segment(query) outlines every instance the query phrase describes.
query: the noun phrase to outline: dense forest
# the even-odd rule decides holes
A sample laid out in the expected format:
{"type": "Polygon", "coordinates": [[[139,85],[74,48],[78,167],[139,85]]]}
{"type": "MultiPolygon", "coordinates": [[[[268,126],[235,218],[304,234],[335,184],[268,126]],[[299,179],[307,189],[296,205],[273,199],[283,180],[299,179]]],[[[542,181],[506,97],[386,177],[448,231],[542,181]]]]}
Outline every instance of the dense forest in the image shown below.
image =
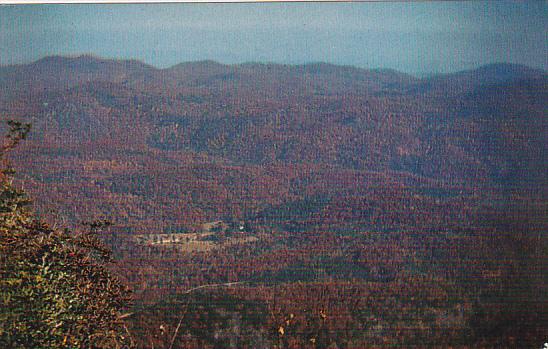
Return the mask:
{"type": "Polygon", "coordinates": [[[26,190],[33,199],[34,213],[43,224],[81,232],[83,222],[109,221],[114,225],[93,231],[99,242],[112,249],[114,262],[103,265],[134,291],[121,316],[128,345],[140,348],[349,348],[380,347],[540,347],[548,330],[546,262],[547,161],[548,75],[543,71],[512,64],[493,64],[474,70],[419,79],[393,70],[370,70],[320,63],[297,66],[253,63],[226,65],[208,61],[181,64],[161,70],[137,61],[121,61],[82,57],[47,57],[30,64],[0,67],[0,117],[33,124],[27,139],[9,154],[16,172],[14,186],[26,190]]]}

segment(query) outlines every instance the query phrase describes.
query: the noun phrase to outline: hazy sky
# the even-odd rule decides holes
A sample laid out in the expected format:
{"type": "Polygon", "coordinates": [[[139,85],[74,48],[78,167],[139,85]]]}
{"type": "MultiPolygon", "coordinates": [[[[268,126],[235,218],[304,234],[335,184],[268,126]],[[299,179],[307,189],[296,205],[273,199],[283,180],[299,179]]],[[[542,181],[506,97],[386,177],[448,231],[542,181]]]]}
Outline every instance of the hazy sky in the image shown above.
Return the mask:
{"type": "Polygon", "coordinates": [[[326,62],[372,68],[391,68],[415,74],[456,71],[494,62],[510,62],[548,69],[548,2],[490,2],[470,1],[466,2],[451,2],[300,3],[188,4],[30,5],[0,6],[0,65],[30,62],[46,55],[91,53],[99,56],[119,58],[135,58],[159,67],[165,67],[186,61],[210,59],[225,63],[238,63],[252,61],[287,63],[326,62]]]}

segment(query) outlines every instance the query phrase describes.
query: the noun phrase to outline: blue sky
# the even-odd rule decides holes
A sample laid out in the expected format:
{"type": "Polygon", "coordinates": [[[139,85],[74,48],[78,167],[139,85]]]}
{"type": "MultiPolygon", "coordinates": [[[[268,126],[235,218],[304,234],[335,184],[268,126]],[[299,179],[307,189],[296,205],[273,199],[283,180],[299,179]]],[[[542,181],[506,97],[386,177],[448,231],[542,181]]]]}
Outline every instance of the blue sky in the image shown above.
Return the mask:
{"type": "Polygon", "coordinates": [[[390,68],[418,75],[463,70],[494,62],[510,62],[548,69],[548,2],[492,2],[470,1],[466,2],[422,2],[320,3],[166,4],[24,5],[0,6],[0,65],[26,63],[48,55],[71,55],[89,53],[104,57],[138,59],[158,67],[166,67],[182,62],[208,59],[230,64],[253,61],[298,64],[309,62],[325,62],[371,68],[390,68]]]}

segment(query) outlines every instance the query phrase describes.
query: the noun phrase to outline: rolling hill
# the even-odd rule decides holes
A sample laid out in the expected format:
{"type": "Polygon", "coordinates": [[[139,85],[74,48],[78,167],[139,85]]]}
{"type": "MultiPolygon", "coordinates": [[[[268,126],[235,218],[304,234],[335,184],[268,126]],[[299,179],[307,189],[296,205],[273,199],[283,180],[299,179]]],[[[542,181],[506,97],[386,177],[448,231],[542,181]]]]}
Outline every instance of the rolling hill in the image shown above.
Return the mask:
{"type": "MultiPolygon", "coordinates": [[[[503,326],[506,344],[515,335],[532,340],[538,328],[531,325],[538,316],[531,304],[516,303],[518,289],[536,297],[543,292],[538,263],[541,233],[547,231],[547,123],[548,77],[546,72],[512,64],[495,64],[468,71],[419,79],[393,70],[371,70],[315,62],[298,66],[255,63],[225,65],[209,61],[183,63],[161,70],[134,60],[119,61],[81,55],[77,57],[47,57],[31,64],[0,67],[0,116],[31,122],[34,131],[13,157],[20,184],[36,198],[35,208],[46,220],[64,222],[70,227],[105,216],[115,222],[114,232],[104,235],[122,261],[122,273],[144,303],[205,283],[247,281],[249,287],[211,296],[220,302],[227,297],[241,299],[246,309],[271,309],[270,318],[261,318],[263,329],[253,327],[243,338],[260,337],[263,343],[276,343],[277,327],[292,310],[296,317],[294,343],[309,343],[298,335],[307,331],[322,338],[324,347],[334,343],[348,347],[365,343],[383,344],[382,338],[398,338],[398,328],[411,326],[402,343],[432,343],[452,336],[467,345],[491,343],[490,331],[503,326]],[[340,313],[340,319],[309,317],[302,306],[320,293],[322,305],[340,313]],[[517,312],[513,304],[523,304],[522,326],[515,333],[508,326],[517,312]],[[497,314],[497,296],[508,300],[497,314]],[[394,303],[377,295],[389,291],[394,303]],[[204,235],[204,226],[221,227],[204,235]],[[413,294],[424,301],[408,301],[413,294]],[[343,291],[356,297],[339,297],[343,291]],[[288,297],[273,301],[275,294],[288,297]]],[[[210,311],[207,305],[195,311],[217,319],[227,326],[234,326],[234,308],[225,304],[210,311]]],[[[154,308],[144,306],[154,317],[137,321],[137,332],[167,320],[154,308]]],[[[204,332],[204,324],[196,319],[189,336],[204,332]]],[[[218,339],[199,339],[195,347],[207,347],[218,339]]]]}

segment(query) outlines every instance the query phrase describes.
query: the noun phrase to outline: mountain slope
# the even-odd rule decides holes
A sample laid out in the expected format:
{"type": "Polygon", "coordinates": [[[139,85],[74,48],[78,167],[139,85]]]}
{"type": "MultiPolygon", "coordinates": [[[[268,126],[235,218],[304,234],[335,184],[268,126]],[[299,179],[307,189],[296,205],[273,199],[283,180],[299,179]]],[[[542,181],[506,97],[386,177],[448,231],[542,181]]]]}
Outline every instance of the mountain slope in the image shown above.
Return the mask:
{"type": "Polygon", "coordinates": [[[547,74],[518,66],[495,66],[421,80],[393,71],[375,71],[317,63],[298,66],[252,63],[230,66],[207,61],[183,64],[160,70],[132,61],[110,61],[90,57],[68,58],[54,57],[23,66],[1,68],[0,116],[33,122],[32,134],[12,157],[22,185],[35,197],[37,214],[45,221],[62,222],[69,227],[105,218],[114,222],[114,231],[100,235],[121,262],[112,268],[134,288],[139,307],[125,317],[138,345],[179,348],[234,347],[334,347],[407,346],[508,347],[537,345],[546,331],[541,313],[548,293],[542,274],[548,222],[546,215],[548,172],[546,168],[547,74]]]}
{"type": "MultiPolygon", "coordinates": [[[[86,182],[71,188],[90,197],[97,195],[112,198],[112,207],[100,209],[112,213],[127,204],[129,227],[148,219],[153,227],[160,218],[152,211],[173,210],[172,221],[162,225],[191,225],[198,221],[233,215],[252,218],[266,214],[272,220],[279,219],[268,213],[275,207],[282,211],[308,196],[329,198],[321,214],[327,217],[345,204],[338,199],[355,191],[356,203],[366,204],[360,197],[368,195],[367,188],[395,183],[405,189],[406,183],[427,182],[436,187],[452,185],[462,188],[491,187],[523,189],[542,185],[548,180],[545,161],[547,80],[545,73],[515,65],[493,65],[476,70],[421,80],[393,71],[374,71],[319,63],[296,66],[250,63],[229,66],[208,61],[181,64],[167,69],[156,69],[135,61],[113,61],[84,56],[75,58],[49,57],[29,65],[3,68],[4,86],[32,86],[31,91],[14,89],[0,105],[2,115],[18,116],[33,122],[34,130],[28,147],[39,160],[32,160],[23,151],[18,164],[29,178],[45,184],[44,178],[57,178],[53,185],[61,191],[86,177],[86,182]],[[158,182],[137,190],[141,195],[131,196],[136,183],[144,183],[163,172],[174,174],[162,186],[158,182]],[[57,171],[44,177],[40,167],[32,164],[39,161],[60,163],[57,171]],[[138,207],[148,200],[164,196],[163,203],[149,212],[138,207]],[[194,166],[202,166],[210,176],[193,183],[194,166]],[[434,93],[414,94],[413,87],[427,82],[434,93]],[[277,180],[267,173],[273,171],[291,180],[277,180]],[[372,182],[360,188],[350,178],[372,182]],[[226,198],[214,203],[208,201],[219,196],[226,198]],[[188,200],[192,201],[183,205],[173,203],[188,200]],[[330,184],[343,194],[329,189],[330,184]]],[[[413,216],[401,202],[390,200],[379,191],[368,204],[384,208],[394,206],[395,211],[413,216]]],[[[401,189],[393,198],[412,198],[413,190],[401,189]]],[[[94,211],[92,199],[87,209],[71,213],[79,217],[94,211]]],[[[308,216],[311,211],[298,219],[319,220],[308,216]]],[[[397,226],[412,226],[411,222],[399,222],[397,226]]]]}

